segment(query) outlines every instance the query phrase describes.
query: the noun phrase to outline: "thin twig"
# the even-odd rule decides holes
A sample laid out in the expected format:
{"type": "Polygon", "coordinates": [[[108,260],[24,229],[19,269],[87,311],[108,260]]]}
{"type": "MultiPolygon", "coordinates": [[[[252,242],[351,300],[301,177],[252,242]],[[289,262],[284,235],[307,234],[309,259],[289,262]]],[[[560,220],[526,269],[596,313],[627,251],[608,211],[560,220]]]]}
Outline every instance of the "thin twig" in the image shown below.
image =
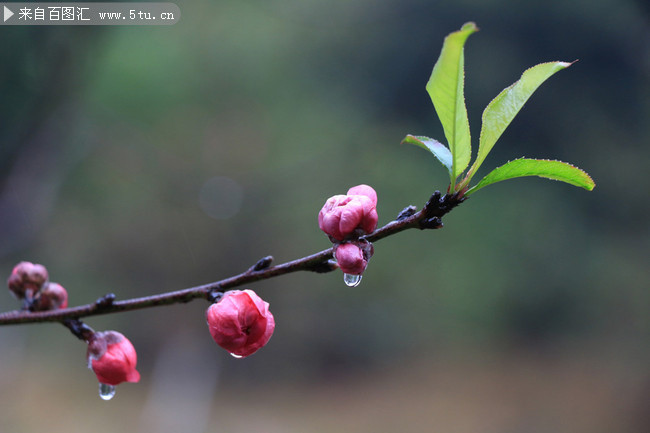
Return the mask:
{"type": "MultiPolygon", "coordinates": [[[[181,290],[119,301],[115,301],[115,295],[109,294],[99,298],[95,303],[64,309],[35,312],[17,310],[0,314],[0,325],[21,324],[43,322],[61,322],[75,332],[71,326],[78,318],[101,315],[186,302],[199,298],[213,302],[218,293],[250,283],[300,271],[307,271],[323,273],[335,270],[338,266],[332,261],[333,247],[314,254],[274,266],[270,266],[273,259],[270,255],[263,258],[243,273],[214,282],[181,290]]],[[[411,228],[428,229],[436,229],[442,227],[441,217],[466,199],[457,193],[443,196],[436,190],[420,212],[411,206],[402,211],[397,219],[363,237],[367,241],[374,242],[411,228]]]]}

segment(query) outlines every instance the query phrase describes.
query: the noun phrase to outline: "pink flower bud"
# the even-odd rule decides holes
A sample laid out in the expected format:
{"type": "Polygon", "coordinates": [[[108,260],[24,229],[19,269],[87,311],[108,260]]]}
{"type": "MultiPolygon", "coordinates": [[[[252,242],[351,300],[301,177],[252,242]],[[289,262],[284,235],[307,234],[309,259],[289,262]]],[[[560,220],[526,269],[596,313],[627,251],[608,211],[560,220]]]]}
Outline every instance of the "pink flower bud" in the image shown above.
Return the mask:
{"type": "Polygon", "coordinates": [[[371,199],[376,208],[377,200],[377,195],[375,190],[371,187],[364,184],[362,184],[357,186],[353,187],[348,190],[347,195],[361,195],[366,196],[371,199]]]}
{"type": "Polygon", "coordinates": [[[327,201],[319,213],[318,220],[320,229],[333,238],[339,241],[342,241],[353,234],[356,230],[360,230],[364,234],[370,233],[375,230],[378,220],[378,216],[376,208],[377,200],[376,192],[370,187],[366,185],[360,185],[350,189],[347,195],[336,195],[327,200],[327,201]]]}
{"type": "Polygon", "coordinates": [[[352,275],[361,275],[367,267],[369,257],[366,257],[362,248],[353,243],[345,243],[337,246],[334,254],[340,268],[344,273],[352,275]]]}
{"type": "Polygon", "coordinates": [[[44,285],[39,294],[34,305],[34,310],[40,311],[67,308],[68,304],[68,295],[66,290],[58,283],[49,282],[44,285]]]}
{"type": "Polygon", "coordinates": [[[128,339],[121,333],[114,331],[108,331],[104,332],[96,332],[88,343],[87,357],[89,366],[96,375],[99,382],[108,385],[117,385],[123,382],[138,382],[140,379],[140,374],[136,369],[137,359],[137,355],[134,347],[128,339]]]}
{"type": "Polygon", "coordinates": [[[210,332],[215,342],[220,346],[236,356],[245,357],[252,354],[265,345],[272,336],[275,326],[274,318],[269,309],[269,304],[262,300],[253,290],[235,290],[226,292],[220,301],[210,306],[207,311],[206,316],[210,332]]]}
{"type": "Polygon", "coordinates": [[[31,263],[32,262],[22,261],[14,267],[10,276],[7,281],[9,289],[18,299],[22,299],[26,297],[30,298],[37,293],[48,278],[48,273],[46,269],[43,265],[31,263]]]}

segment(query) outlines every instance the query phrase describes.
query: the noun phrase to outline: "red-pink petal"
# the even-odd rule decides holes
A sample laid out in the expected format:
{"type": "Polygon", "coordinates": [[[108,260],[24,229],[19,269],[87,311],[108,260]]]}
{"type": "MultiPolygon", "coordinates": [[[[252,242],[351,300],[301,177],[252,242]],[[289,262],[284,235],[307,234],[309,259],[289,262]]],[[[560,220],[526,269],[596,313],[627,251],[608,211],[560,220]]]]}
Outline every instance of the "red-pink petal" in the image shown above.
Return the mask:
{"type": "Polygon", "coordinates": [[[120,333],[113,331],[108,331],[104,333],[97,333],[95,338],[102,338],[106,339],[107,343],[105,351],[96,358],[95,354],[89,353],[91,361],[90,365],[96,375],[99,382],[110,385],[117,385],[123,382],[138,382],[140,378],[140,374],[136,371],[137,357],[135,349],[129,340],[120,333]]]}
{"type": "Polygon", "coordinates": [[[367,265],[367,260],[364,259],[363,251],[356,245],[352,243],[346,243],[338,246],[335,252],[335,257],[340,268],[345,273],[355,275],[361,275],[364,271],[367,265]]]}
{"type": "Polygon", "coordinates": [[[223,299],[209,307],[206,316],[210,332],[216,343],[233,354],[244,357],[250,355],[266,344],[272,335],[275,325],[274,319],[268,308],[268,303],[264,301],[252,290],[246,290],[242,291],[234,290],[225,293],[223,299]]]}
{"type": "Polygon", "coordinates": [[[364,184],[362,184],[357,186],[353,187],[348,190],[347,195],[361,195],[370,198],[374,205],[376,206],[377,202],[377,195],[375,190],[371,187],[364,184]]]}

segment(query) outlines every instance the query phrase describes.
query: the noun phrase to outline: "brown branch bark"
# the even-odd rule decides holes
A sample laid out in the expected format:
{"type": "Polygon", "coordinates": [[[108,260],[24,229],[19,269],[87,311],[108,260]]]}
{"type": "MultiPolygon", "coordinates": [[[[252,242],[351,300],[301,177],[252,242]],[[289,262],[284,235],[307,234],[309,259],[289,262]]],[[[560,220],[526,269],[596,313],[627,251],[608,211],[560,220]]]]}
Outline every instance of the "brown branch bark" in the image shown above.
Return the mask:
{"type": "MultiPolygon", "coordinates": [[[[314,254],[274,266],[270,266],[273,259],[270,255],[263,258],[245,272],[214,282],[181,290],[115,302],[114,294],[109,294],[90,304],[63,309],[38,312],[19,310],[0,314],[0,325],[20,324],[44,322],[61,322],[67,325],[82,317],[101,315],[186,302],[199,298],[213,301],[221,292],[250,283],[300,271],[309,271],[321,273],[335,270],[338,266],[332,261],[333,247],[314,254]]],[[[414,206],[407,207],[398,215],[397,219],[363,237],[366,241],[374,242],[411,228],[428,229],[442,228],[441,218],[466,198],[458,193],[442,196],[437,190],[419,212],[414,206]]]]}

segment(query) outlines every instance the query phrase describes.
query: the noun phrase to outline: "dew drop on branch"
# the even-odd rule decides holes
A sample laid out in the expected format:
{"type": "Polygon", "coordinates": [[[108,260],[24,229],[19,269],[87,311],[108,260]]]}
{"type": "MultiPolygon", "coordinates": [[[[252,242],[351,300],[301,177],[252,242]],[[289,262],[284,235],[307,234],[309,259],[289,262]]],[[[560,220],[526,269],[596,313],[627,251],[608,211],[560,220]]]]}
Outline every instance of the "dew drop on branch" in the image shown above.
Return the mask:
{"type": "Polygon", "coordinates": [[[344,281],[347,286],[351,287],[355,287],[359,285],[362,278],[362,276],[360,275],[355,275],[344,273],[344,281]]]}
{"type": "Polygon", "coordinates": [[[111,400],[114,396],[116,392],[116,388],[115,386],[102,383],[100,383],[99,386],[99,397],[106,401],[111,400]]]}

